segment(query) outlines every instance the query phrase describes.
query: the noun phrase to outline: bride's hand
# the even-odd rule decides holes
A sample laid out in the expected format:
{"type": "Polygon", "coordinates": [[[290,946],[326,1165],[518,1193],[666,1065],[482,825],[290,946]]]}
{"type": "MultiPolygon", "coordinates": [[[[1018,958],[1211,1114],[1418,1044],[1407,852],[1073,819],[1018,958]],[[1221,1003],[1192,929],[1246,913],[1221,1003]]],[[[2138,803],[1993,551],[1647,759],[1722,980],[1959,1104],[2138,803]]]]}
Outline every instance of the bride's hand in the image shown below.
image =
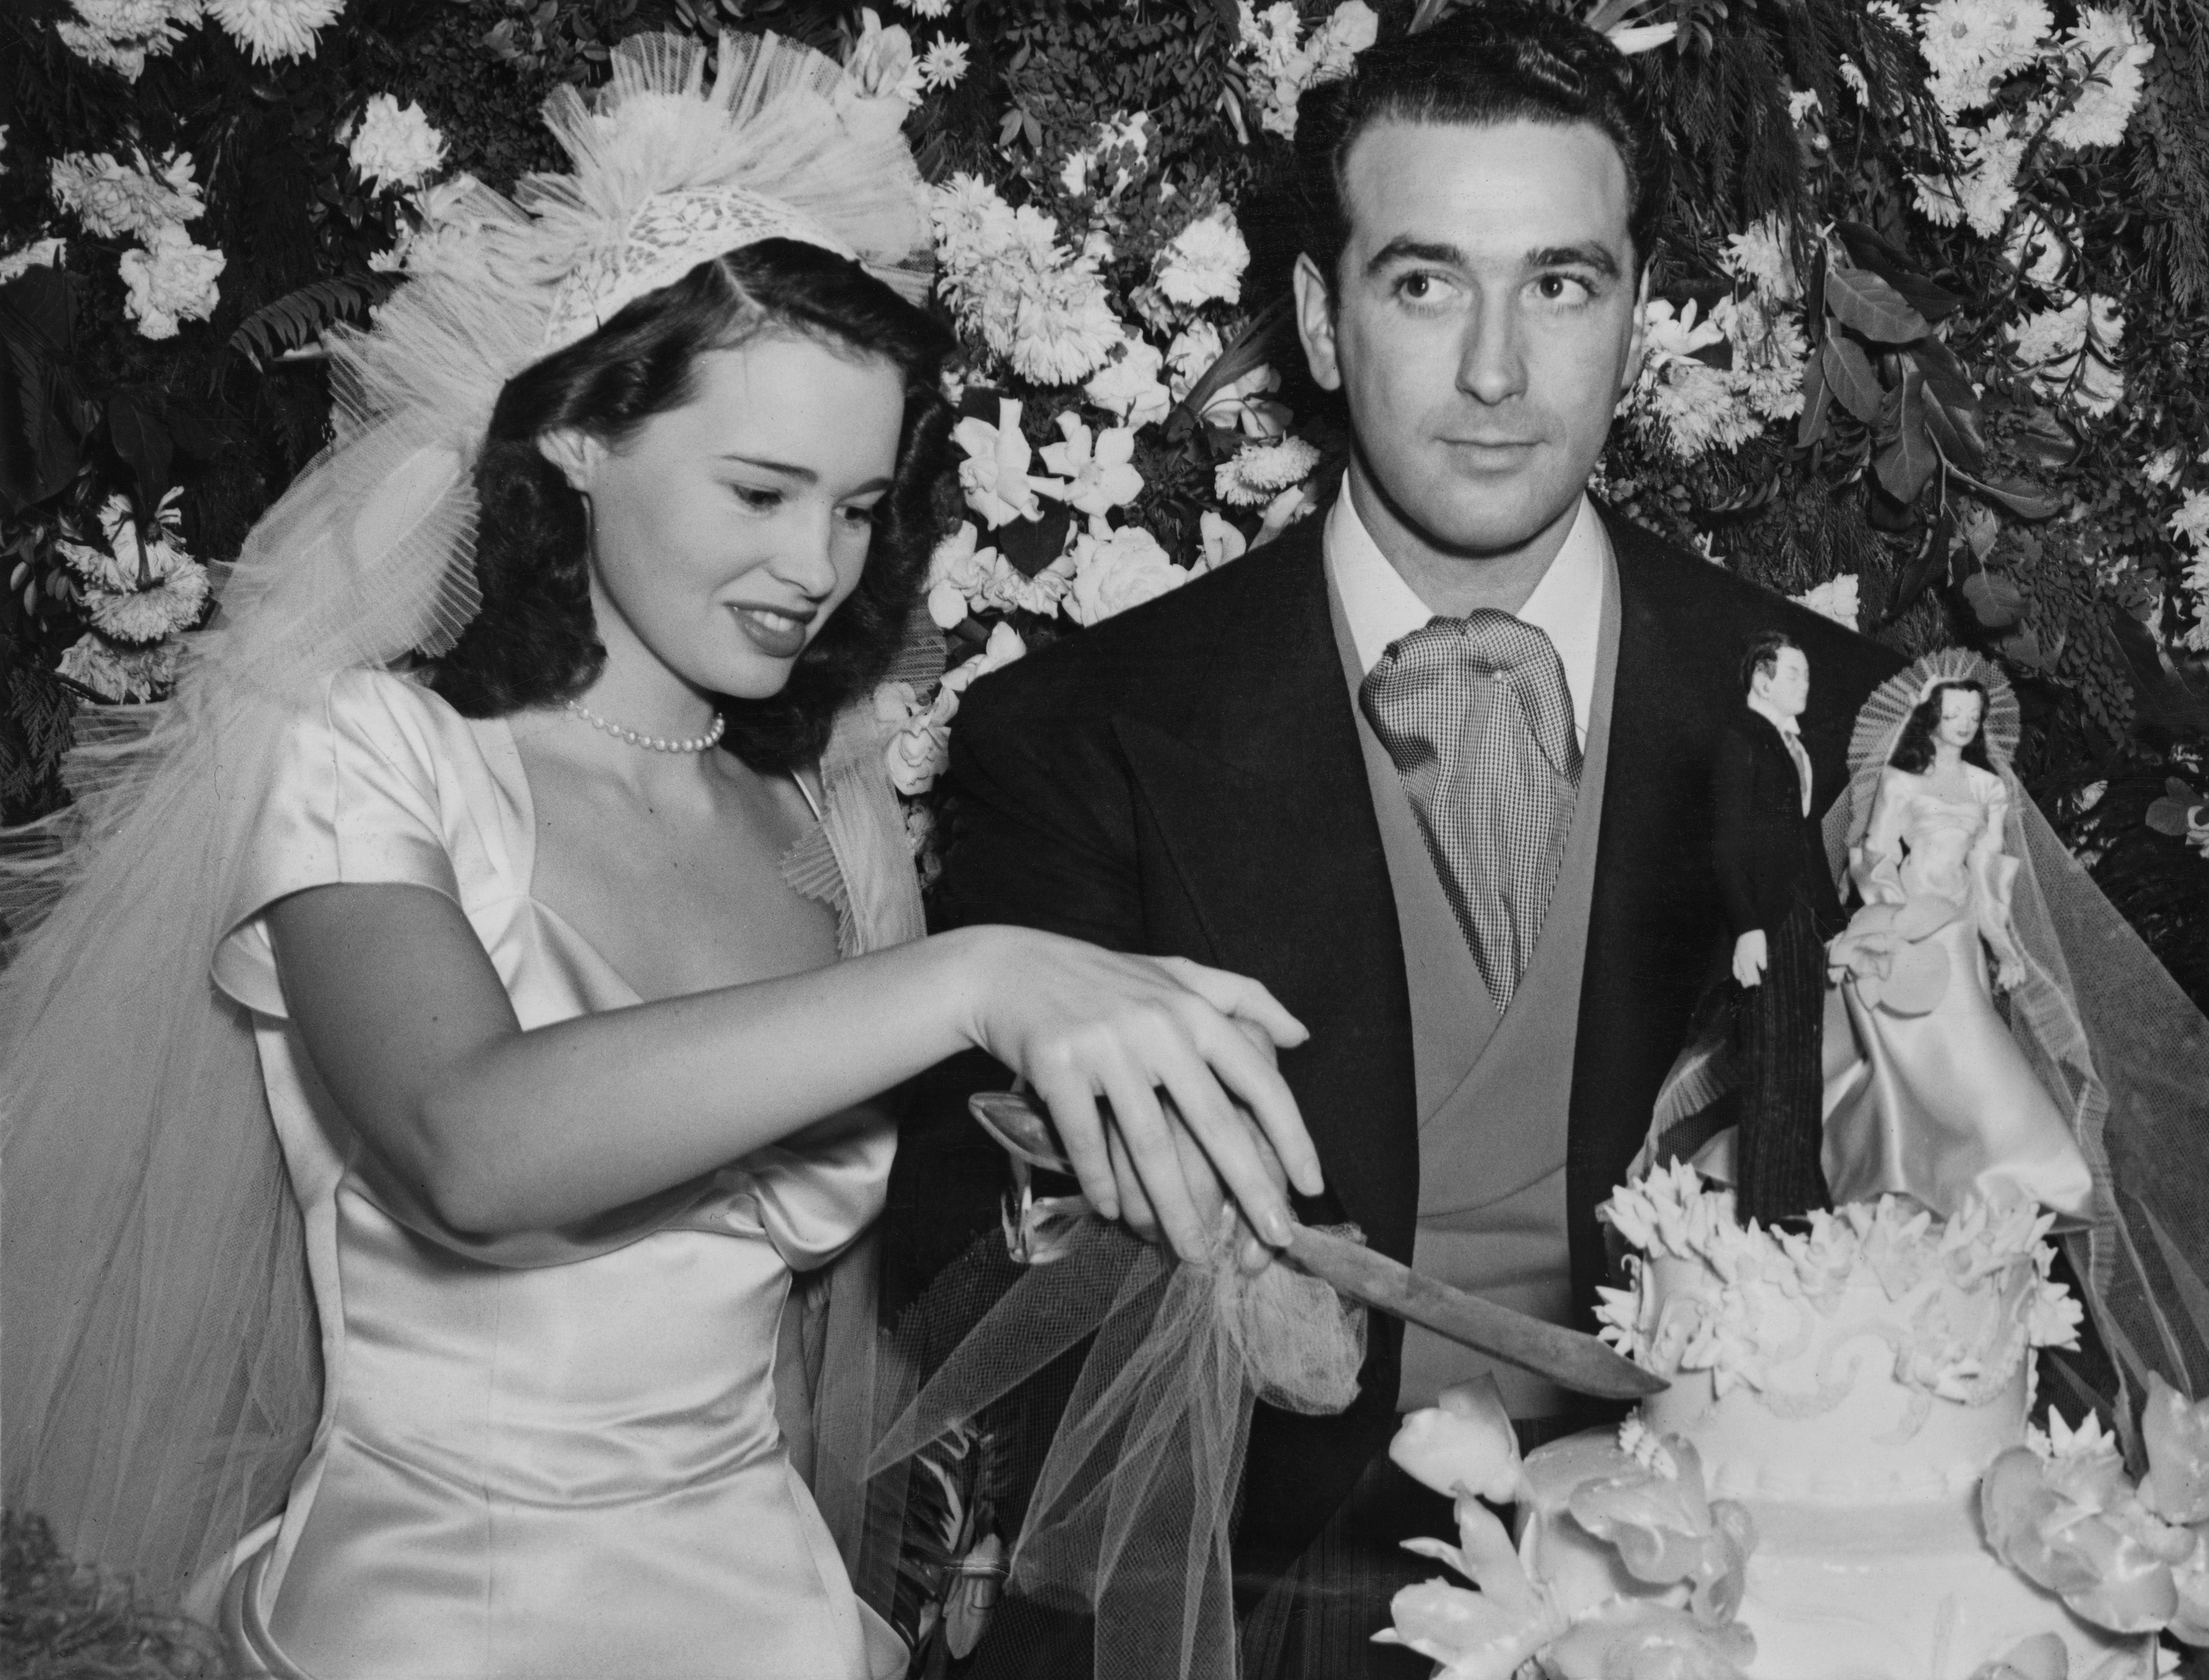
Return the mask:
{"type": "Polygon", "coordinates": [[[1253,1027],[1274,1048],[1303,1044],[1308,1033],[1258,982],[1179,959],[1129,956],[1043,932],[1003,927],[973,930],[969,1033],[972,1039],[1027,1081],[1048,1110],[1086,1196],[1104,1218],[1120,1219],[1124,1206],[1114,1170],[1115,1147],[1177,1255],[1198,1260],[1211,1249],[1216,1195],[1206,1180],[1216,1174],[1252,1229],[1277,1248],[1288,1240],[1290,1213],[1266,1154],[1275,1155],[1296,1189],[1309,1195],[1323,1188],[1317,1157],[1285,1082],[1248,1034],[1253,1027]],[[1183,1135],[1201,1153],[1183,1164],[1183,1135]],[[1255,1133],[1236,1110],[1239,1103],[1256,1119],[1255,1133]],[[1099,1111],[1100,1096],[1111,1104],[1110,1123],[1099,1111]]]}
{"type": "Polygon", "coordinates": [[[2025,977],[2025,967],[2020,960],[2013,954],[1998,956],[1994,984],[1996,991],[2008,992],[2021,985],[2025,977]]]}

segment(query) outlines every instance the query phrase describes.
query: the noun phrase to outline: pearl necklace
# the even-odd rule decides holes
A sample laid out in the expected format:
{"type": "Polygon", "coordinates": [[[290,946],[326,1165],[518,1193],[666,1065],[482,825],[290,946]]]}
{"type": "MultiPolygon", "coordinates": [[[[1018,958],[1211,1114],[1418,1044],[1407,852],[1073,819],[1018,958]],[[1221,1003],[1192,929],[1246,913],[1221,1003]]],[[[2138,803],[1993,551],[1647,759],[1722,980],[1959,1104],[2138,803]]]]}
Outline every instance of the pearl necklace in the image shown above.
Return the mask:
{"type": "Polygon", "coordinates": [[[718,713],[709,730],[701,735],[680,739],[664,739],[645,735],[605,720],[575,700],[564,702],[565,708],[591,726],[631,745],[653,751],[674,754],[697,754],[711,750],[721,740],[726,728],[726,714],[718,713]]]}

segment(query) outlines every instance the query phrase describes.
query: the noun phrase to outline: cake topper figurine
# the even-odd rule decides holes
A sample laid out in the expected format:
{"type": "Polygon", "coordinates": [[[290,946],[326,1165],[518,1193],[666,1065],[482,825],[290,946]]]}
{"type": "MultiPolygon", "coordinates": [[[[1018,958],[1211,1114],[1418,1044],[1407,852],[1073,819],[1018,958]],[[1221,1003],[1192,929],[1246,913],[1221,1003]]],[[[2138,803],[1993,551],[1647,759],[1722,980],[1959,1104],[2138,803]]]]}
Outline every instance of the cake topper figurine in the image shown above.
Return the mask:
{"type": "Polygon", "coordinates": [[[1825,939],[1839,924],[1839,908],[1814,810],[1814,774],[1797,726],[1808,702],[1811,677],[1805,652],[1784,633],[1771,630],[1749,639],[1740,666],[1744,703],[1721,736],[1711,773],[1715,817],[1713,861],[1731,934],[1731,977],[1747,993],[1737,1020],[1741,1083],[1734,1170],[1740,1213],[1766,1224],[1831,1205],[1821,1164],[1825,939]]]}

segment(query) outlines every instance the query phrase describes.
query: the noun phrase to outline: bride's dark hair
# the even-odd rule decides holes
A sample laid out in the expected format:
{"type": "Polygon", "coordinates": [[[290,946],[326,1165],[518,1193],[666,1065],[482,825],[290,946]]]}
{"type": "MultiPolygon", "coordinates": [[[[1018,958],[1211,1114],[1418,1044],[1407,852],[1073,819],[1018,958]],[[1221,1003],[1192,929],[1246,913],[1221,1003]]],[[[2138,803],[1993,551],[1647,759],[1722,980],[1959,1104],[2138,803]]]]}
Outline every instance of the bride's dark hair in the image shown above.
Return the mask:
{"type": "Polygon", "coordinates": [[[952,412],[939,390],[940,369],[952,343],[944,328],[854,263],[809,244],[778,239],[760,242],[698,265],[681,280],[633,303],[593,334],[517,374],[500,392],[475,475],[479,509],[474,563],[482,608],[431,672],[431,687],[464,715],[486,718],[577,696],[598,677],[605,660],[590,603],[586,500],[539,450],[542,434],[574,427],[617,447],[653,416],[677,408],[693,396],[697,358],[773,332],[795,333],[845,355],[882,357],[900,371],[905,403],[893,484],[878,506],[862,580],[799,658],[785,688],[764,700],[724,699],[725,747],[756,770],[781,771],[818,756],[840,707],[882,675],[894,654],[946,514],[952,412]]]}
{"type": "Polygon", "coordinates": [[[1978,727],[1961,754],[1965,761],[1991,772],[1993,768],[1985,748],[1985,724],[1989,702],[1988,689],[1975,679],[1941,682],[1913,708],[1905,724],[1888,762],[1893,767],[1911,774],[1921,774],[1930,765],[1935,756],[1934,737],[1941,722],[1945,695],[1951,692],[1966,692],[1977,695],[1979,702],[1978,727]]]}

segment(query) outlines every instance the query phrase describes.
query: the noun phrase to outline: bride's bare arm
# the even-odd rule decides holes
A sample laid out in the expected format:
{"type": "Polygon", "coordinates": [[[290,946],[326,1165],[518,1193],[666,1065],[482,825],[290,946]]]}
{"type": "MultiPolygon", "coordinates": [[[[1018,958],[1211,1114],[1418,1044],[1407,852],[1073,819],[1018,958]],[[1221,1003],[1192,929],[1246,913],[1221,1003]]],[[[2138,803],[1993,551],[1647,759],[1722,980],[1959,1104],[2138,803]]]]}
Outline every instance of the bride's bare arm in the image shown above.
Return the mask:
{"type": "Polygon", "coordinates": [[[1185,1186],[1173,1126],[1155,1094],[1162,1087],[1257,1230],[1278,1244],[1287,1238],[1287,1205],[1235,1103],[1247,1105],[1299,1189],[1321,1188],[1316,1157],[1285,1082],[1231,1017],[1257,1025],[1278,1046],[1301,1043],[1305,1033],[1257,983],[1195,965],[1129,956],[1029,929],[975,927],[793,976],[522,1028],[492,964],[457,905],[422,886],[342,884],[314,888],[279,901],[268,912],[285,998],[318,1073],[352,1125],[450,1225],[486,1235],[558,1226],[680,1183],[876,1094],[957,1051],[979,1046],[1029,1079],[1050,1109],[1092,1204],[1117,1212],[1114,1174],[1097,1103],[1103,1097],[1176,1249],[1194,1257],[1207,1238],[1185,1186]]]}

